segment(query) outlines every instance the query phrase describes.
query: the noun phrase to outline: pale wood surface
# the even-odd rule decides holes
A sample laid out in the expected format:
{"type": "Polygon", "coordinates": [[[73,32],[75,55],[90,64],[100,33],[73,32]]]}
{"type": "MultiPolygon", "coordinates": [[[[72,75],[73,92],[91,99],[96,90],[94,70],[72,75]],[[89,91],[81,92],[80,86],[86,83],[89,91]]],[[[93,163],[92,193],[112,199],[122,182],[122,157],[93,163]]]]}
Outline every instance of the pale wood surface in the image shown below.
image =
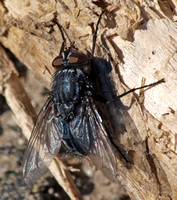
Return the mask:
{"type": "MultiPolygon", "coordinates": [[[[57,11],[59,23],[64,27],[71,40],[75,42],[78,47],[81,51],[91,50],[92,44],[92,28],[95,24],[102,9],[100,8],[105,8],[109,11],[103,16],[98,33],[98,37],[96,55],[106,58],[109,52],[114,60],[112,74],[115,85],[120,93],[129,88],[136,87],[141,85],[142,78],[146,78],[145,83],[150,83],[165,77],[166,82],[148,90],[144,94],[144,99],[138,97],[129,110],[129,113],[134,122],[139,134],[138,136],[131,130],[120,139],[126,147],[126,137],[131,138],[131,141],[138,141],[138,145],[133,148],[135,153],[134,158],[134,165],[130,168],[126,168],[122,161],[118,160],[119,179],[132,199],[177,199],[177,128],[176,117],[177,103],[176,99],[177,93],[177,81],[176,77],[177,57],[177,33],[175,9],[177,5],[176,1],[156,2],[158,1],[137,1],[137,3],[120,1],[103,1],[106,3],[95,4],[88,1],[57,1],[51,0],[46,3],[39,1],[24,1],[6,0],[4,5],[0,2],[0,41],[5,47],[10,49],[35,75],[46,87],[50,88],[51,76],[45,66],[52,72],[51,62],[58,53],[61,45],[61,36],[56,26],[52,26],[53,13],[57,11]]],[[[129,106],[133,95],[129,95],[121,99],[125,105],[129,106]]]]}

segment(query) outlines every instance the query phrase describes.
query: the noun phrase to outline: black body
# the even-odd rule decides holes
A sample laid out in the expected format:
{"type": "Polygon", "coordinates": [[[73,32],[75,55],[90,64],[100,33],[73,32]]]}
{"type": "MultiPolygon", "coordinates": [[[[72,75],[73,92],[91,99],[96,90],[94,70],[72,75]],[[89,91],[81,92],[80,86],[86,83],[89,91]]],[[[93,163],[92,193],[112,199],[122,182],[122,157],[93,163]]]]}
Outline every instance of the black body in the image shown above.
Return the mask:
{"type": "Polygon", "coordinates": [[[83,126],[89,126],[90,124],[86,121],[82,124],[88,114],[89,106],[92,100],[92,93],[93,89],[88,77],[85,73],[83,69],[75,69],[66,69],[61,71],[57,71],[54,79],[53,90],[53,100],[55,107],[55,113],[56,117],[59,112],[58,117],[60,118],[63,128],[63,134],[61,138],[63,143],[67,149],[69,151],[81,156],[84,155],[88,155],[91,144],[90,132],[83,126]]]}

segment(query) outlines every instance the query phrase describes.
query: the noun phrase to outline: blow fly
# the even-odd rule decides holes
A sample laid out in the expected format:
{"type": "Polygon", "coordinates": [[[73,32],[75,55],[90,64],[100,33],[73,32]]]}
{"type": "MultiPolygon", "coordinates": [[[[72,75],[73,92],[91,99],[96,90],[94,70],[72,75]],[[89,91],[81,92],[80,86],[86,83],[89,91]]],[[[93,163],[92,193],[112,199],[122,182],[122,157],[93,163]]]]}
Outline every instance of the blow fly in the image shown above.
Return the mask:
{"type": "MultiPolygon", "coordinates": [[[[117,161],[112,141],[103,121],[103,119],[95,103],[95,99],[94,82],[91,76],[93,69],[96,65],[97,60],[98,60],[97,71],[100,78],[102,97],[107,101],[104,103],[111,105],[107,107],[110,109],[113,101],[127,94],[136,90],[163,82],[162,80],[152,84],[137,88],[135,88],[119,96],[113,93],[111,93],[108,85],[102,75],[105,74],[106,67],[105,62],[93,58],[97,34],[98,27],[101,17],[104,12],[103,11],[98,20],[93,38],[93,45],[91,55],[90,57],[76,49],[73,44],[68,49],[66,45],[66,40],[61,26],[58,24],[56,19],[53,21],[57,24],[62,36],[63,41],[59,55],[54,59],[52,64],[56,71],[54,76],[52,90],[46,102],[42,108],[37,118],[26,150],[23,170],[24,182],[29,183],[33,182],[43,174],[44,174],[47,168],[45,164],[50,164],[51,162],[59,152],[62,145],[70,152],[76,155],[83,156],[88,156],[92,162],[97,168],[101,170],[106,177],[111,180],[115,180],[117,173],[117,161]]],[[[101,100],[97,97],[97,101],[101,100]]]]}
{"type": "MultiPolygon", "coordinates": [[[[62,144],[71,153],[81,156],[88,156],[91,160],[108,178],[115,177],[117,172],[117,164],[116,157],[101,117],[94,102],[93,97],[94,88],[89,74],[91,69],[90,58],[85,54],[79,51],[72,45],[68,49],[66,46],[66,40],[61,26],[57,23],[61,33],[63,40],[62,46],[59,55],[54,59],[52,64],[56,71],[54,76],[52,90],[46,102],[40,112],[35,123],[25,154],[23,173],[24,179],[26,183],[31,183],[42,175],[46,169],[46,163],[50,163],[54,157],[58,154],[62,144]]],[[[101,17],[100,15],[96,28],[91,56],[93,56],[96,38],[96,34],[101,17]]]]}

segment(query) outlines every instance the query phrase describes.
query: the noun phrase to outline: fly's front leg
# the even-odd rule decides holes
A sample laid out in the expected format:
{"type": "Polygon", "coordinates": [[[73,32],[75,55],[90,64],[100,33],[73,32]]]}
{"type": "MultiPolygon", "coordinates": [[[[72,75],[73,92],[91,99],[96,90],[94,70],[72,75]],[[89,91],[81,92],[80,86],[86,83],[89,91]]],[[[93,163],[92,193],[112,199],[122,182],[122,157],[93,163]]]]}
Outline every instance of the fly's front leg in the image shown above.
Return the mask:
{"type": "Polygon", "coordinates": [[[165,82],[165,81],[166,80],[162,79],[158,81],[153,83],[149,84],[139,87],[131,89],[128,91],[118,96],[117,96],[110,101],[105,102],[108,104],[109,104],[113,102],[118,99],[119,99],[124,96],[128,94],[136,91],[137,90],[144,89],[145,88],[152,87],[165,82]]]}
{"type": "Polygon", "coordinates": [[[57,17],[57,13],[54,13],[54,16],[53,21],[58,27],[61,33],[62,38],[63,40],[62,45],[60,49],[59,55],[61,55],[64,50],[66,46],[66,38],[65,37],[61,26],[58,22],[57,17]]]}
{"type": "Polygon", "coordinates": [[[96,86],[99,91],[100,89],[101,95],[102,96],[106,104],[109,104],[123,97],[128,94],[136,91],[141,89],[148,88],[152,87],[165,82],[164,78],[156,82],[139,87],[131,89],[128,91],[122,94],[117,96],[114,84],[111,78],[110,73],[112,69],[110,62],[100,58],[94,58],[92,62],[92,72],[93,76],[97,78],[98,86],[96,86]]]}

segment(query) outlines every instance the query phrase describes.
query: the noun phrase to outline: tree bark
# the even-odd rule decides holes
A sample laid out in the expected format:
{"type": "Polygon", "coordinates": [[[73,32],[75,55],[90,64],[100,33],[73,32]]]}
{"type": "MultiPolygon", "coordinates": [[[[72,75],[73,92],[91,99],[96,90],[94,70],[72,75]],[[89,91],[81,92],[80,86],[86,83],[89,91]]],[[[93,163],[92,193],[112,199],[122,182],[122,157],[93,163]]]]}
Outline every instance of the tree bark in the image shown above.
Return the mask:
{"type": "MultiPolygon", "coordinates": [[[[25,64],[46,87],[50,88],[51,76],[49,70],[52,74],[53,70],[51,64],[53,59],[57,56],[61,46],[62,39],[57,26],[52,23],[53,14],[57,12],[57,18],[71,40],[75,42],[79,50],[84,52],[91,51],[92,45],[92,37],[95,29],[95,25],[102,10],[106,10],[99,27],[95,56],[111,59],[112,63],[112,75],[115,86],[119,94],[130,88],[137,87],[142,84],[142,79],[145,78],[147,84],[164,78],[166,82],[144,92],[143,95],[138,96],[139,92],[124,97],[120,100],[128,107],[128,114],[134,124],[134,130],[126,130],[126,133],[120,137],[119,143],[126,148],[127,153],[132,152],[133,165],[127,168],[122,159],[118,159],[118,178],[132,199],[140,200],[147,199],[177,199],[177,127],[176,118],[177,103],[176,99],[177,93],[176,87],[177,85],[176,72],[177,55],[176,51],[177,47],[176,7],[176,1],[122,1],[69,1],[56,1],[52,0],[44,2],[39,0],[33,1],[21,1],[8,0],[0,2],[0,42],[14,54],[21,62],[25,64]],[[129,139],[133,147],[128,146],[127,138],[129,139]]],[[[0,79],[3,85],[6,80],[0,79]]]]}

